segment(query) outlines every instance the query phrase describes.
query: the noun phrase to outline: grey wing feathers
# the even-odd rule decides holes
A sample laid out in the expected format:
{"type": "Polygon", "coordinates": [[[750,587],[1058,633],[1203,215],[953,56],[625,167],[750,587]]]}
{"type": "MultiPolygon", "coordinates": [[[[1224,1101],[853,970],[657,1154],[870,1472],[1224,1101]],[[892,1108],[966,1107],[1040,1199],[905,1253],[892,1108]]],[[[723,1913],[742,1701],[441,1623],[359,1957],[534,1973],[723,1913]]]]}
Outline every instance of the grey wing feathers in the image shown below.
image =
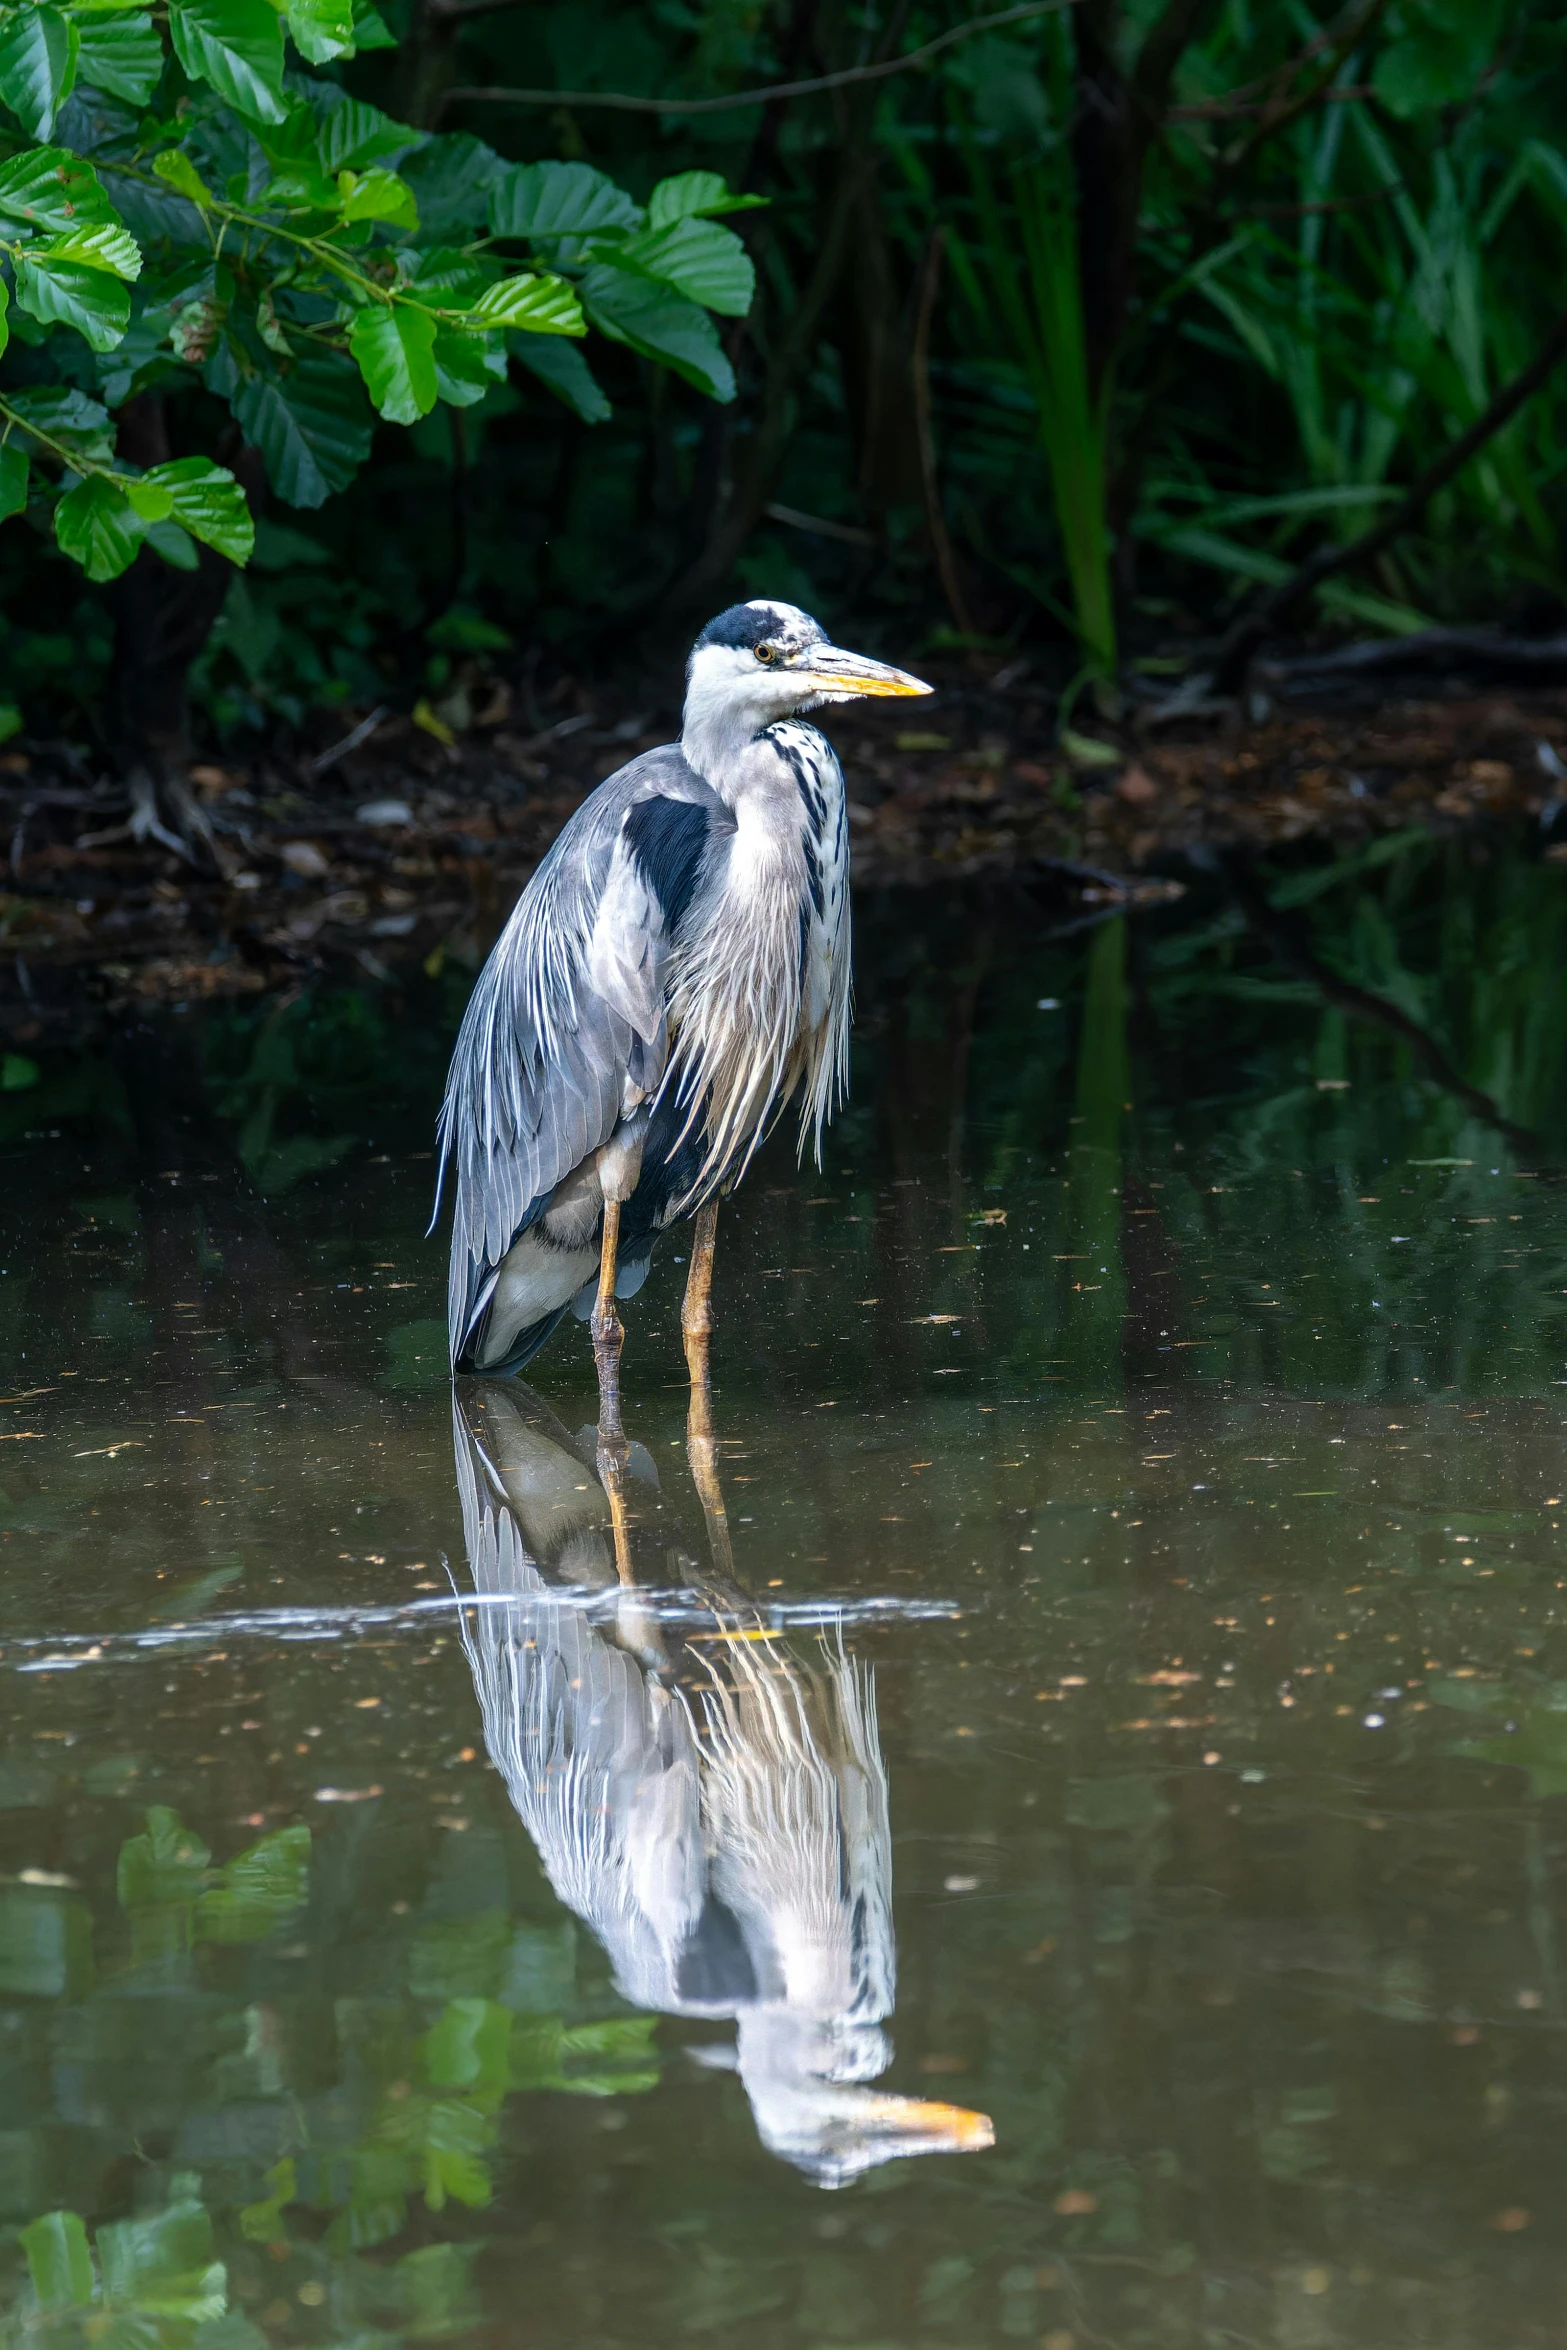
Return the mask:
{"type": "Polygon", "coordinates": [[[440,1165],[455,1170],[454,1222],[449,1285],[449,1328],[454,1361],[486,1301],[491,1277],[519,1231],[567,1175],[610,1137],[626,1103],[627,1085],[650,1092],[662,1074],[665,1057],[664,982],[670,924],[659,890],[625,835],[625,819],[636,803],[659,799],[727,818],[721,804],[672,745],[640,756],[602,784],[566,825],[528,886],[479,978],[459,1032],[440,1118],[440,1165]]]}

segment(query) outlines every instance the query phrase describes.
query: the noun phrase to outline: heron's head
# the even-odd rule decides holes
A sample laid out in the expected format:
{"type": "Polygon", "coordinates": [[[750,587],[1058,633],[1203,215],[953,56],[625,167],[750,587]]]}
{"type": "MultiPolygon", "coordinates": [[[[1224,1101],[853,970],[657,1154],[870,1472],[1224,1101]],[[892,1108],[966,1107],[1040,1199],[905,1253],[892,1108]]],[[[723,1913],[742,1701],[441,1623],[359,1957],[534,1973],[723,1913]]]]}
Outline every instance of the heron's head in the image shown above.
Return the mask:
{"type": "MultiPolygon", "coordinates": [[[[729,609],[707,624],[689,655],[683,736],[689,757],[695,744],[707,748],[745,742],[781,718],[864,697],[926,695],[934,689],[908,673],[834,645],[816,620],[795,606],[769,599],[756,599],[729,609]]],[[[706,772],[700,757],[692,762],[706,772]]]]}

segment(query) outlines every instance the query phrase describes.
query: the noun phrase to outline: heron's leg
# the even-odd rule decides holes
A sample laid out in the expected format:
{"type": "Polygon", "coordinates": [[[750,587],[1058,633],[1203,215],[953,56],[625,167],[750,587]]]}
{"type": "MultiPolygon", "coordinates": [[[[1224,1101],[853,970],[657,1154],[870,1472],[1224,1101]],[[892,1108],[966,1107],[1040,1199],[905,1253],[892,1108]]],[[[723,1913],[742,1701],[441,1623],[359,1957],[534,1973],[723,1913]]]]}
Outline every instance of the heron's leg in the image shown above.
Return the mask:
{"type": "Polygon", "coordinates": [[[615,1307],[615,1296],[621,1204],[618,1198],[604,1199],[600,1281],[590,1325],[600,1392],[597,1469],[609,1502],[617,1570],[623,1584],[633,1583],[628,1514],[624,1490],[624,1473],[627,1450],[621,1419],[619,1365],[624,1333],[615,1307]]]}
{"type": "Polygon", "coordinates": [[[620,1199],[604,1199],[600,1278],[590,1325],[601,1396],[601,1419],[611,1419],[618,1433],[620,1419],[619,1364],[624,1334],[616,1309],[615,1298],[621,1206],[620,1199]]]}
{"type": "Polygon", "coordinates": [[[710,1295],[715,1251],[718,1204],[715,1198],[702,1206],[695,1219],[689,1272],[682,1311],[682,1332],[690,1379],[687,1440],[688,1460],[705,1516],[715,1569],[726,1578],[733,1576],[733,1558],[726,1509],[717,1472],[717,1454],[712,1422],[709,1350],[711,1331],[710,1295]]]}
{"type": "Polygon", "coordinates": [[[716,1245],[717,1199],[711,1199],[698,1210],[694,1222],[689,1271],[682,1309],[682,1335],[692,1387],[709,1385],[709,1344],[712,1327],[710,1297],[716,1245]]]}

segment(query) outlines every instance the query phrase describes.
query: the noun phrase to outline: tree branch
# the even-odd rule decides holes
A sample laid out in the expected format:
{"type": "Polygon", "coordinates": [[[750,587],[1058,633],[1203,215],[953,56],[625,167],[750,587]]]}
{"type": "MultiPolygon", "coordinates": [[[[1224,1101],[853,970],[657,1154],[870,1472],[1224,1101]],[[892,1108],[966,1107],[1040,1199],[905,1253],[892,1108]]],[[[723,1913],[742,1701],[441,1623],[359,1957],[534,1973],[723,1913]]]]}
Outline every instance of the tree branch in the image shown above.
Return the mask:
{"type": "Polygon", "coordinates": [[[1382,1029],[1407,1045],[1426,1078],[1453,1096],[1473,1116],[1489,1126],[1523,1156],[1538,1163],[1544,1152],[1539,1136],[1509,1119],[1492,1097],[1468,1082],[1454,1066],[1436,1039],[1390,999],[1338,976],[1317,955],[1309,923],[1299,914],[1288,913],[1272,904],[1250,862],[1239,857],[1228,860],[1228,878],[1242,913],[1283,962],[1320,989],[1325,998],[1353,1018],[1382,1029]]]}
{"type": "MultiPolygon", "coordinates": [[[[625,93],[470,86],[453,87],[445,95],[445,104],[457,101],[606,109],[653,114],[700,114],[729,111],[807,96],[895,76],[923,64],[956,45],[979,34],[1066,10],[1078,0],[1028,0],[1023,4],[953,28],[904,56],[849,68],[823,76],[761,87],[727,96],[691,99],[647,97],[625,93]]],[[[459,18],[517,4],[519,0],[460,0],[439,10],[442,15],[459,18]]]]}
{"type": "Polygon", "coordinates": [[[1461,471],[1470,458],[1502,429],[1548,379],[1567,352],[1567,317],[1564,313],[1533,359],[1498,393],[1481,415],[1418,476],[1400,502],[1369,530],[1349,542],[1320,548],[1237,622],[1222,644],[1213,674],[1213,691],[1236,692],[1261,642],[1277,630],[1297,604],[1334,574],[1372,559],[1418,521],[1430,497],[1461,471]]]}

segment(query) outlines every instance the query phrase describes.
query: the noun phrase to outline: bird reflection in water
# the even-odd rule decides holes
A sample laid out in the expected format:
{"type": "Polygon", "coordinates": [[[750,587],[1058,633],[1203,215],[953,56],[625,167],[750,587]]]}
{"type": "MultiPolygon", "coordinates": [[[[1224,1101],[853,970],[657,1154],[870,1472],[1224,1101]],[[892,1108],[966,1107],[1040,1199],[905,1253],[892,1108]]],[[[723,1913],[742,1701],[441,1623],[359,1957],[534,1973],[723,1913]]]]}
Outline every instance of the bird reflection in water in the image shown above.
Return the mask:
{"type": "Polygon", "coordinates": [[[982,2114],[870,2088],[892,2059],[884,2029],[896,1992],[887,1791],[870,1672],[844,1651],[840,1632],[808,1659],[791,1653],[732,1579],[714,1480],[700,1484],[719,1567],[705,1576],[669,1527],[650,1457],[631,1445],[623,1471],[641,1489],[634,1513],[598,1481],[593,1430],[576,1440],[526,1388],[474,1380],[460,1383],[454,1411],[457,1466],[471,1576],[484,1604],[465,1611],[465,1642],[482,1710],[486,1744],[559,1896],[603,1942],[626,2000],[675,2017],[736,2021],[735,2046],[694,2050],[701,2061],[738,2071],[764,2145],[828,2188],[900,2156],[988,2147],[994,2132],[982,2114]],[[703,1607],[663,1617],[626,1567],[628,1524],[659,1569],[648,1582],[699,1589],[703,1607]],[[582,1600],[596,1588],[606,1593],[607,1611],[582,1600]]]}

